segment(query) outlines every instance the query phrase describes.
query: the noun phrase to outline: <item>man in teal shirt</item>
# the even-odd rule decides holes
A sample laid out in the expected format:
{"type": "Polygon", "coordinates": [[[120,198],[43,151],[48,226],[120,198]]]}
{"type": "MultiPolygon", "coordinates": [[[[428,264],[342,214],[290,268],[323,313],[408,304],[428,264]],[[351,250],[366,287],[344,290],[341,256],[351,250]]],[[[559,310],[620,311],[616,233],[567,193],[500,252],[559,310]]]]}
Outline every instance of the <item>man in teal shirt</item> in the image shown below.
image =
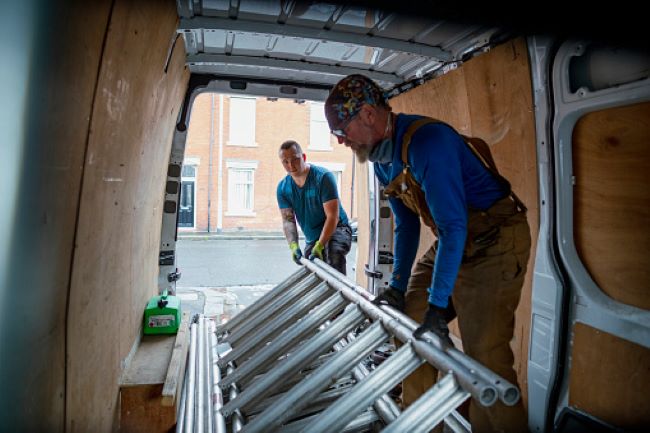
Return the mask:
{"type": "Polygon", "coordinates": [[[317,257],[345,275],[346,271],[346,254],[350,251],[351,245],[352,233],[347,216],[340,203],[335,178],[327,169],[306,163],[306,156],[297,142],[290,140],[280,146],[279,157],[287,173],[286,177],[279,182],[277,189],[277,199],[282,217],[284,234],[289,244],[294,261],[299,265],[302,252],[298,243],[297,220],[306,238],[305,255],[311,260],[317,257]]]}

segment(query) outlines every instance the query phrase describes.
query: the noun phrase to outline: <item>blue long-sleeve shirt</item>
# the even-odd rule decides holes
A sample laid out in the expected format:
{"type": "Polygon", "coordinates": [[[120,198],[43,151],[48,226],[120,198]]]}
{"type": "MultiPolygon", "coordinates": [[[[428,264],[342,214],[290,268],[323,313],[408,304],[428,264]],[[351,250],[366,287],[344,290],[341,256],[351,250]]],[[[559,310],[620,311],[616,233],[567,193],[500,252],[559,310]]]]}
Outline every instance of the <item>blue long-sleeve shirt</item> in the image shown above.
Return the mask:
{"type": "MultiPolygon", "coordinates": [[[[468,208],[486,209],[507,193],[475,156],[456,132],[448,126],[440,123],[421,126],[413,136],[409,146],[408,157],[411,173],[424,192],[427,204],[438,230],[438,248],[429,291],[429,303],[443,308],[447,306],[457,277],[463,254],[467,233],[468,208]]],[[[406,289],[419,244],[420,224],[419,216],[405,206],[400,199],[391,198],[390,202],[395,218],[394,244],[395,248],[391,285],[402,291],[406,289]]],[[[395,141],[391,163],[374,163],[374,170],[379,181],[386,187],[403,169],[401,157],[402,138],[409,125],[422,116],[399,114],[396,121],[395,141]]]]}

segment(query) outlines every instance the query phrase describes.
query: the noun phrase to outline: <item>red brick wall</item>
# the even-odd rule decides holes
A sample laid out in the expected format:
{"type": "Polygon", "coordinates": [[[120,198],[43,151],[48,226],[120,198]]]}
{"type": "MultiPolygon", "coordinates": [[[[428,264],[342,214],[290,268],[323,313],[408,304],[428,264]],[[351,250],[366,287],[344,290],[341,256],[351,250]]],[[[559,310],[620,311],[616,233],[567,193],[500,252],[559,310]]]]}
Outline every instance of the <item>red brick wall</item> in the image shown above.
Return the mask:
{"type": "Polygon", "coordinates": [[[278,148],[283,141],[292,139],[300,143],[309,161],[346,164],[342,174],[340,195],[345,210],[351,218],[352,152],[330,137],[331,151],[317,151],[310,148],[310,101],[299,104],[287,99],[272,101],[262,98],[256,98],[255,121],[255,147],[236,146],[228,144],[229,136],[230,114],[229,95],[207,94],[198,95],[193,104],[185,154],[186,161],[199,160],[197,168],[195,212],[196,225],[194,231],[208,231],[208,194],[210,198],[209,232],[217,232],[218,210],[219,143],[221,135],[223,158],[221,166],[222,174],[222,230],[227,231],[242,229],[249,230],[282,231],[275,191],[278,183],[286,174],[278,158],[278,148]],[[257,161],[257,168],[254,173],[254,216],[230,216],[228,206],[228,161],[257,161]],[[220,100],[223,100],[223,130],[220,132],[220,100]],[[212,143],[212,177],[210,173],[210,143],[212,143]],[[211,138],[211,120],[213,125],[211,138]]]}

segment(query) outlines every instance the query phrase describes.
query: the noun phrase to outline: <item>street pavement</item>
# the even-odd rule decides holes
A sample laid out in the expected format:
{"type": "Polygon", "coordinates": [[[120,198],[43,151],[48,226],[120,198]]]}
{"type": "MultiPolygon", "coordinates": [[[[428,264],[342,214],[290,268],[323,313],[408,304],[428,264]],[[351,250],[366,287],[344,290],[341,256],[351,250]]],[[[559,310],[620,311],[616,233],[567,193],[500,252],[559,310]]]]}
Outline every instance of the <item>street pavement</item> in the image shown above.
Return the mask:
{"type": "MultiPolygon", "coordinates": [[[[177,265],[181,273],[181,277],[176,286],[176,293],[181,299],[184,310],[192,314],[201,313],[214,318],[219,323],[224,322],[252,303],[290,275],[300,269],[291,259],[287,244],[284,239],[208,239],[194,238],[179,240],[176,245],[177,265]]],[[[353,242],[351,251],[347,256],[347,275],[355,275],[357,244],[353,242]]]]}

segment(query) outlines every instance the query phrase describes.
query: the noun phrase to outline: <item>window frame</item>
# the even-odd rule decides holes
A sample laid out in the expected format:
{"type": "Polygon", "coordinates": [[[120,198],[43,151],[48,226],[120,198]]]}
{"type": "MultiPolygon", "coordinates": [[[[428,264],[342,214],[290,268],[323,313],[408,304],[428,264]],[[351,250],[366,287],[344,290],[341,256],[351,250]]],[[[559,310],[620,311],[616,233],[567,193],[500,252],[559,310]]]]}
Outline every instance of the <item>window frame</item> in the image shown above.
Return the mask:
{"type": "Polygon", "coordinates": [[[310,104],[309,113],[310,117],[309,130],[309,141],[308,148],[310,151],[323,152],[329,152],[333,151],[332,140],[328,123],[324,113],[324,103],[316,102],[312,101],[310,104]],[[320,137],[322,133],[324,138],[320,138],[317,140],[325,140],[323,144],[314,139],[315,136],[320,137]],[[318,116],[314,116],[315,112],[317,112],[318,116]],[[314,144],[318,142],[318,146],[314,144]]]}
{"type": "Polygon", "coordinates": [[[239,216],[252,217],[256,216],[255,207],[255,172],[259,165],[257,161],[232,161],[226,161],[227,178],[228,176],[227,185],[228,196],[226,201],[227,209],[224,215],[227,216],[239,216]],[[250,197],[251,205],[250,209],[232,206],[235,204],[234,193],[235,184],[233,182],[233,171],[251,171],[250,190],[250,197]]]}
{"type": "Polygon", "coordinates": [[[228,138],[225,144],[229,146],[246,147],[258,147],[258,144],[256,140],[256,126],[257,98],[247,96],[237,95],[235,96],[229,96],[229,105],[228,110],[229,114],[228,133],[228,138]],[[233,138],[233,131],[239,130],[238,125],[234,125],[233,122],[244,114],[249,118],[242,121],[249,122],[252,126],[244,129],[252,131],[252,137],[248,140],[243,141],[236,137],[233,138]],[[245,100],[252,101],[252,113],[239,113],[233,116],[233,100],[245,100]]]}

